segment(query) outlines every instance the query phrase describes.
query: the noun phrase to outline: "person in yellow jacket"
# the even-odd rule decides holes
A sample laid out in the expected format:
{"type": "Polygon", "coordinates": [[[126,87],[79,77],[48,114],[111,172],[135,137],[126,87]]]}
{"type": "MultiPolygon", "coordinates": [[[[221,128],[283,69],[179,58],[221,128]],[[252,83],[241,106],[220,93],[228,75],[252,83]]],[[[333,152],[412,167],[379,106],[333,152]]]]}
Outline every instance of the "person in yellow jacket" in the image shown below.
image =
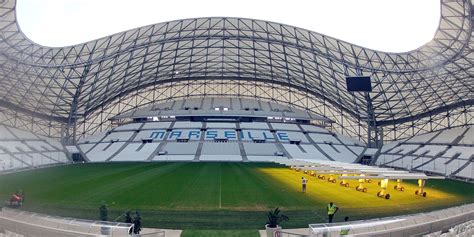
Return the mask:
{"type": "Polygon", "coordinates": [[[336,205],[331,202],[330,202],[327,207],[327,211],[328,215],[329,223],[332,223],[333,217],[334,215],[339,209],[336,205]]]}

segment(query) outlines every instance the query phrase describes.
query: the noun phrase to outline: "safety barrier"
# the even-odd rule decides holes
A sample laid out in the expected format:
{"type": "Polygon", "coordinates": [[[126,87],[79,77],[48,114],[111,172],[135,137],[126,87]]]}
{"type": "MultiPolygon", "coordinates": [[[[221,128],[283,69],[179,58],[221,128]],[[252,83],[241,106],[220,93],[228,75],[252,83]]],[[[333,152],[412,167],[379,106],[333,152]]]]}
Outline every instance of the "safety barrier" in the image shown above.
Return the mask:
{"type": "Polygon", "coordinates": [[[341,223],[325,224],[313,224],[309,225],[310,233],[310,237],[316,237],[323,236],[327,237],[334,236],[341,236],[341,234],[347,234],[351,236],[385,236],[392,237],[417,236],[432,233],[439,231],[446,231],[454,226],[474,219],[474,203],[431,212],[418,214],[368,220],[341,223]]]}
{"type": "Polygon", "coordinates": [[[0,214],[0,229],[11,231],[18,234],[28,236],[47,236],[51,237],[74,236],[111,236],[116,237],[129,236],[129,230],[132,228],[133,224],[110,222],[92,221],[57,217],[6,208],[3,208],[0,214]]]}

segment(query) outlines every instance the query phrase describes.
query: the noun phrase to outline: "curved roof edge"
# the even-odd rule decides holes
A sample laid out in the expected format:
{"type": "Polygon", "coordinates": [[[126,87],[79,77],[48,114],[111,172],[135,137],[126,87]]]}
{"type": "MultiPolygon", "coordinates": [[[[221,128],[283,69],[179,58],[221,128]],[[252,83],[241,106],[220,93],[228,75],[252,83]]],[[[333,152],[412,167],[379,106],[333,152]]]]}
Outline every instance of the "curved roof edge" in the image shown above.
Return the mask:
{"type": "Polygon", "coordinates": [[[140,90],[145,85],[157,85],[165,82],[195,79],[226,80],[253,79],[273,84],[287,85],[298,90],[302,88],[310,96],[326,102],[343,111],[349,111],[355,118],[362,119],[368,114],[365,97],[361,94],[347,92],[345,88],[345,77],[349,75],[371,75],[374,91],[370,93],[373,103],[375,120],[381,124],[385,121],[401,121],[405,118],[417,118],[439,108],[450,108],[454,106],[463,106],[471,99],[474,88],[472,78],[474,61],[472,39],[472,2],[468,0],[459,1],[441,0],[441,17],[439,27],[432,41],[416,50],[404,53],[386,53],[365,48],[310,31],[282,24],[257,20],[233,18],[206,18],[179,20],[141,27],[78,45],[57,48],[43,47],[31,41],[21,32],[16,19],[16,0],[7,0],[0,4],[0,99],[12,106],[56,119],[63,118],[68,121],[78,116],[78,110],[87,114],[95,111],[106,101],[112,101],[118,96],[140,90]]]}

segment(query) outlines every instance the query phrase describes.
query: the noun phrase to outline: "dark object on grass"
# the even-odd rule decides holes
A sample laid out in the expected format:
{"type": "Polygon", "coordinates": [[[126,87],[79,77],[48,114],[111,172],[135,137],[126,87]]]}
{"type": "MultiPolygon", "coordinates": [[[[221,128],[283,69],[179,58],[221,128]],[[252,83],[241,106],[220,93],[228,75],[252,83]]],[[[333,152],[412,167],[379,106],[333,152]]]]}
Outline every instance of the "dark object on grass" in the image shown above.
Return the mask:
{"type": "Polygon", "coordinates": [[[104,203],[106,202],[102,202],[102,204],[99,209],[99,216],[100,214],[99,219],[102,221],[107,221],[108,219],[108,208],[106,204],[104,203]]]}
{"type": "Polygon", "coordinates": [[[131,216],[131,211],[126,211],[124,218],[124,222],[127,223],[133,223],[132,214],[131,216]]]}

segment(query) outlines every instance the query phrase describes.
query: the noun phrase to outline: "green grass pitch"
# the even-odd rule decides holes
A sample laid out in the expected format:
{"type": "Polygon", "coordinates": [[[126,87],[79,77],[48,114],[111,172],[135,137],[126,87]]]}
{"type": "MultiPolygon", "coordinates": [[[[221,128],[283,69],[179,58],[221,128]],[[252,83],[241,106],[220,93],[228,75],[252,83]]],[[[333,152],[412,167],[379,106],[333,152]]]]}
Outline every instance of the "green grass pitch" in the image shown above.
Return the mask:
{"type": "Polygon", "coordinates": [[[0,199],[6,201],[13,192],[21,188],[26,194],[26,203],[21,209],[55,215],[91,219],[98,219],[98,209],[102,201],[108,203],[110,220],[122,221],[120,215],[127,210],[139,210],[142,214],[145,227],[173,228],[191,230],[263,229],[266,220],[265,213],[272,208],[280,207],[291,220],[282,224],[284,228],[297,228],[306,227],[310,223],[327,222],[325,209],[328,202],[333,201],[341,208],[335,217],[335,221],[340,221],[347,215],[353,220],[405,214],[433,210],[455,205],[474,202],[474,184],[448,180],[428,180],[427,187],[428,196],[424,198],[413,194],[416,189],[415,182],[405,182],[406,192],[393,191],[394,180],[390,182],[388,191],[393,196],[389,201],[375,196],[378,189],[376,182],[367,185],[369,192],[365,193],[355,191],[356,181],[350,181],[350,187],[346,188],[314,178],[275,164],[253,163],[108,163],[106,164],[79,164],[47,168],[8,174],[0,176],[0,199]],[[309,179],[308,190],[306,194],[301,193],[300,176],[305,176],[309,179]]]}

